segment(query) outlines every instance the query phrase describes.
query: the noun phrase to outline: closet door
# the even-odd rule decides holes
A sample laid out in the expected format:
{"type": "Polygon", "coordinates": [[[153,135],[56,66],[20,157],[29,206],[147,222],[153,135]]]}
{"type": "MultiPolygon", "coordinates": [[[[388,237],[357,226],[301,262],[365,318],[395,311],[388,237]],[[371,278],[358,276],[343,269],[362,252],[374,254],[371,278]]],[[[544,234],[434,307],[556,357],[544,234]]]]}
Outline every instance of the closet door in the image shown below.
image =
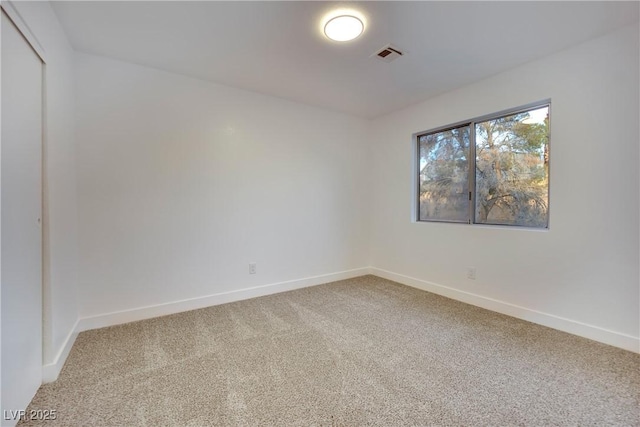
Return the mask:
{"type": "Polygon", "coordinates": [[[9,411],[24,410],[42,382],[42,233],[41,229],[42,111],[42,81],[43,63],[3,10],[1,20],[1,138],[0,142],[1,248],[0,270],[1,336],[1,381],[2,425],[13,425],[18,420],[13,420],[9,411]]]}

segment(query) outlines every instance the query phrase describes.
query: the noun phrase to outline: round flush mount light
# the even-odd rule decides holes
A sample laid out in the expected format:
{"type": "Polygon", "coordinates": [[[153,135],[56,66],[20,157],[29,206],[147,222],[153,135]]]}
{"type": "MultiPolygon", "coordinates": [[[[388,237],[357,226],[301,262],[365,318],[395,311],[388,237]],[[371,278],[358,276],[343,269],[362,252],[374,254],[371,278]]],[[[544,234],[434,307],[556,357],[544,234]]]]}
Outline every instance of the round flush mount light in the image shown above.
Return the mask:
{"type": "Polygon", "coordinates": [[[341,14],[330,19],[324,24],[324,33],[329,39],[340,42],[353,40],[362,34],[364,30],[364,24],[362,20],[353,14],[341,14]]]}

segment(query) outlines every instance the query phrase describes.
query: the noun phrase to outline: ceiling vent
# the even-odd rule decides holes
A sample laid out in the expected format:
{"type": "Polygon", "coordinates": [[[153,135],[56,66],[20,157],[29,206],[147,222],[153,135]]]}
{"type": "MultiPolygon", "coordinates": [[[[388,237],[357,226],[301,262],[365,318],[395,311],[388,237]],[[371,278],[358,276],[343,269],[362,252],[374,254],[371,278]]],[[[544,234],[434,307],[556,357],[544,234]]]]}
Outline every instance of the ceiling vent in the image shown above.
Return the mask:
{"type": "Polygon", "coordinates": [[[404,54],[401,50],[394,46],[389,44],[376,52],[371,56],[385,62],[391,62],[400,57],[404,54]]]}

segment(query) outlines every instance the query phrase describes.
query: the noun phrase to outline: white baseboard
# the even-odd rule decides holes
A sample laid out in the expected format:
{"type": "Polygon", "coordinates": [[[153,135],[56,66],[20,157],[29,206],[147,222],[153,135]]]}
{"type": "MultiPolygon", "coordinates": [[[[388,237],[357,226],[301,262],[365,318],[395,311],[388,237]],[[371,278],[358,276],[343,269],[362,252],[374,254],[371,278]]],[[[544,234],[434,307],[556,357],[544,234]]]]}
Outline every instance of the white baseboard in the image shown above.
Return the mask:
{"type": "Polygon", "coordinates": [[[369,267],[369,272],[374,275],[406,285],[440,295],[476,306],[562,331],[634,352],[640,354],[640,338],[632,336],[546,313],[533,310],[502,301],[459,290],[442,285],[373,267],[369,267]]]}
{"type": "Polygon", "coordinates": [[[73,345],[78,335],[79,320],[77,320],[67,337],[62,347],[55,357],[53,362],[48,364],[43,365],[42,376],[42,382],[47,383],[55,381],[58,377],[70,352],[73,345]]]}
{"type": "Polygon", "coordinates": [[[231,291],[200,297],[133,309],[103,314],[79,319],[78,332],[142,320],[167,315],[243,300],[293,290],[369,274],[369,268],[365,267],[351,270],[288,281],[254,287],[231,291]]]}

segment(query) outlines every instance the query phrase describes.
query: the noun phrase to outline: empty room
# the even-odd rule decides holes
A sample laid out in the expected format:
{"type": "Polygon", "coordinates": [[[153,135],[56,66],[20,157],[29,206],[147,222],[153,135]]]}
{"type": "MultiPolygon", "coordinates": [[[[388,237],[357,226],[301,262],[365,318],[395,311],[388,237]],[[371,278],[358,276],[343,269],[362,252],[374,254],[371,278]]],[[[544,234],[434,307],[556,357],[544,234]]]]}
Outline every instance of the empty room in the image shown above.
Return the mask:
{"type": "Polygon", "coordinates": [[[1,27],[1,158],[0,363],[2,426],[290,426],[510,426],[640,426],[640,1],[499,2],[149,1],[2,1],[1,27]]]}

